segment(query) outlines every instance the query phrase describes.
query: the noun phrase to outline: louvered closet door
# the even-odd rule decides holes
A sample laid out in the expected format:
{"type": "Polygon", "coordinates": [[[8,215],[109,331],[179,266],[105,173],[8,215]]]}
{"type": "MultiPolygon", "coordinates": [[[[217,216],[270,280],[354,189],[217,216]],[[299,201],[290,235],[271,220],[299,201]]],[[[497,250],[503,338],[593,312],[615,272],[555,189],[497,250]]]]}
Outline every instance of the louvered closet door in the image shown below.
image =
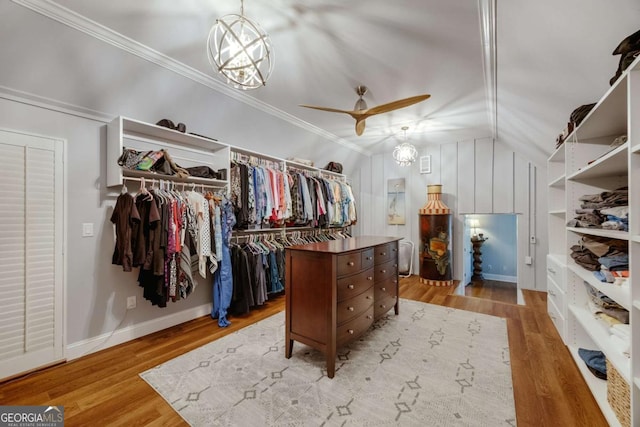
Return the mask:
{"type": "Polygon", "coordinates": [[[62,141],[0,130],[0,257],[0,378],[4,378],[58,361],[63,359],[63,223],[63,146],[62,141]]]}

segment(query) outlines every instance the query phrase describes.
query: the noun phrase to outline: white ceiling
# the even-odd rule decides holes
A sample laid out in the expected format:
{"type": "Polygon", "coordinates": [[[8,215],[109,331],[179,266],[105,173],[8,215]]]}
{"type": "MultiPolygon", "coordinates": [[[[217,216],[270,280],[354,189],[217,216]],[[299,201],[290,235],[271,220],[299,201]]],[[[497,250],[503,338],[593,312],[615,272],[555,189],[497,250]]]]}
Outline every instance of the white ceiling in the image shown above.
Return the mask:
{"type": "MultiPolygon", "coordinates": [[[[620,0],[605,2],[598,0],[514,0],[496,1],[495,62],[482,65],[487,59],[481,33],[488,28],[481,24],[480,9],[493,0],[245,0],[245,15],[260,24],[271,37],[275,56],[275,68],[265,87],[239,94],[245,99],[254,98],[276,114],[328,133],[372,152],[390,151],[402,136],[401,126],[409,126],[408,136],[414,144],[441,143],[491,136],[493,132],[490,110],[497,111],[497,137],[539,164],[553,151],[556,136],[566,124],[571,111],[579,105],[596,101],[608,88],[608,80],[615,73],[618,58],[610,54],[622,39],[640,28],[640,0],[620,0]],[[369,118],[364,135],[356,137],[353,119],[346,115],[306,109],[298,106],[303,103],[351,110],[357,98],[354,88],[362,83],[370,89],[365,97],[369,107],[422,93],[432,94],[429,100],[394,112],[369,118]],[[485,75],[485,69],[495,73],[497,84],[492,92],[491,74],[485,75]],[[493,92],[497,103],[489,102],[493,92]]],[[[213,75],[206,53],[207,35],[216,18],[240,11],[240,0],[205,1],[201,0],[112,0],[108,1],[58,0],[58,4],[203,73],[213,75]]]]}

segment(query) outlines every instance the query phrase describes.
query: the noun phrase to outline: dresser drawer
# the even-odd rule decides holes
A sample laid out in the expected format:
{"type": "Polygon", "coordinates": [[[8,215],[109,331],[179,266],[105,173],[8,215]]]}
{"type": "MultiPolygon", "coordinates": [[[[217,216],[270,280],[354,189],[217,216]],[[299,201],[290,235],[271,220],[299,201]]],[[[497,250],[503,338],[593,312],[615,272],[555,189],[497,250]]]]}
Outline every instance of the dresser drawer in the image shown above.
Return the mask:
{"type": "Polygon", "coordinates": [[[393,277],[385,280],[374,285],[374,297],[376,301],[380,301],[385,298],[389,297],[394,299],[397,295],[397,285],[398,281],[397,277],[393,277]]]}
{"type": "Polygon", "coordinates": [[[337,257],[337,276],[345,276],[359,272],[362,270],[362,251],[357,251],[359,252],[355,252],[339,255],[337,257]]]}
{"type": "Polygon", "coordinates": [[[361,252],[361,265],[362,269],[365,269],[373,267],[374,263],[374,248],[369,248],[361,252]]]}
{"type": "Polygon", "coordinates": [[[397,299],[398,298],[386,296],[380,300],[376,299],[374,306],[374,317],[377,319],[388,311],[395,306],[397,299]]]}
{"type": "Polygon", "coordinates": [[[373,307],[372,305],[358,316],[347,322],[337,327],[336,334],[336,340],[337,348],[356,338],[367,331],[373,322],[373,307]]]}
{"type": "Polygon", "coordinates": [[[375,247],[375,264],[377,265],[383,263],[392,259],[396,259],[397,251],[397,242],[392,242],[386,244],[375,247]]]}
{"type": "Polygon", "coordinates": [[[342,278],[337,280],[337,300],[340,301],[352,297],[361,293],[365,290],[372,286],[374,277],[374,272],[373,268],[369,268],[369,269],[357,274],[342,278]]]}
{"type": "Polygon", "coordinates": [[[553,280],[558,286],[561,290],[566,291],[566,263],[557,255],[547,255],[546,262],[547,260],[547,276],[553,279],[553,280]]]}
{"type": "Polygon", "coordinates": [[[375,266],[375,270],[374,279],[376,283],[390,278],[397,278],[398,267],[397,264],[397,260],[393,259],[382,264],[375,266]]]}
{"type": "Polygon", "coordinates": [[[557,285],[552,277],[547,276],[547,301],[552,300],[563,316],[564,314],[564,309],[566,302],[566,296],[564,291],[557,285]]]}
{"type": "Polygon", "coordinates": [[[360,294],[342,301],[337,304],[337,315],[336,313],[337,326],[352,319],[360,314],[372,305],[373,301],[374,293],[373,287],[371,285],[369,288],[360,294]]]}

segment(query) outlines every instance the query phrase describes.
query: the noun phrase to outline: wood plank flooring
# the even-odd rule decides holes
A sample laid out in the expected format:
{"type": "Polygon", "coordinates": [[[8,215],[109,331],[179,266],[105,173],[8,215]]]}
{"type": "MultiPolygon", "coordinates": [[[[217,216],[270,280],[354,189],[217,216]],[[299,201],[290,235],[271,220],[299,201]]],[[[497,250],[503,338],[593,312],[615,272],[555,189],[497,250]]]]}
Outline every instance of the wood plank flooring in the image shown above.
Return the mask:
{"type": "MultiPolygon", "coordinates": [[[[280,311],[284,309],[285,298],[281,296],[269,301],[265,306],[243,317],[233,317],[231,327],[223,329],[206,316],[67,363],[0,384],[0,405],[65,405],[65,426],[143,426],[174,426],[187,425],[182,419],[138,374],[159,364],[280,311]]],[[[488,282],[472,297],[453,295],[454,287],[446,288],[431,287],[420,283],[417,276],[400,279],[400,296],[405,298],[503,317],[507,319],[517,420],[518,426],[608,426],[567,350],[546,313],[546,293],[524,290],[526,306],[519,306],[500,299],[501,292],[496,292],[488,282]]]]}

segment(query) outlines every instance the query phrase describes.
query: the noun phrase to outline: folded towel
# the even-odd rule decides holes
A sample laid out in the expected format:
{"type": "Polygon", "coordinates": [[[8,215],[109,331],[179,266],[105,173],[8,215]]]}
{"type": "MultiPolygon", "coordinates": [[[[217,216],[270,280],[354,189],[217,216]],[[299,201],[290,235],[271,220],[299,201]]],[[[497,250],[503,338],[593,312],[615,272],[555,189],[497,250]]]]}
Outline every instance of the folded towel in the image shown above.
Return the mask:
{"type": "Polygon", "coordinates": [[[618,331],[628,337],[630,337],[631,333],[631,328],[629,324],[620,324],[612,326],[612,329],[618,331]]]}
{"type": "Polygon", "coordinates": [[[614,350],[626,356],[626,357],[630,357],[630,342],[617,336],[611,334],[610,338],[612,346],[614,350]]]}

